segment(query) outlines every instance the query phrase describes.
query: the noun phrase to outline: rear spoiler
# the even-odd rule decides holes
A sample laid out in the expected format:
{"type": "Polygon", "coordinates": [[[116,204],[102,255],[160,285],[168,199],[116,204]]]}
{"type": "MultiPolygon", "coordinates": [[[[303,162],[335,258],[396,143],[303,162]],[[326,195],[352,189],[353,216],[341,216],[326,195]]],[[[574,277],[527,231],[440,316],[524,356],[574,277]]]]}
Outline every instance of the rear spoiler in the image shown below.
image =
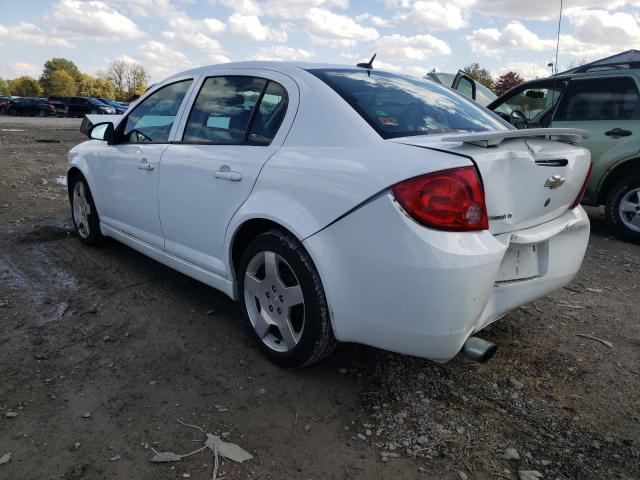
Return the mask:
{"type": "Polygon", "coordinates": [[[99,123],[110,122],[116,127],[120,121],[123,115],[111,115],[89,114],[84,117],[80,126],[80,132],[86,135],[88,135],[90,131],[93,126],[99,123]]]}
{"type": "Polygon", "coordinates": [[[567,143],[576,144],[590,137],[590,133],[585,130],[570,128],[535,128],[530,129],[480,132],[448,136],[444,136],[440,139],[445,142],[450,142],[471,144],[487,148],[497,146],[504,140],[518,138],[539,137],[543,137],[567,143]]]}

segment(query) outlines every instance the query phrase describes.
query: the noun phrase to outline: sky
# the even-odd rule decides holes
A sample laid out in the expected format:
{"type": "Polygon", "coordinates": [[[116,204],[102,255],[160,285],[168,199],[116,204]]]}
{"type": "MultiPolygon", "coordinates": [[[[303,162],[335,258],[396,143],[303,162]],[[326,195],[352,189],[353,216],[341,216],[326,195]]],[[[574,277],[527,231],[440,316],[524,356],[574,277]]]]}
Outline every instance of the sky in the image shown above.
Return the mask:
{"type": "MultiPolygon", "coordinates": [[[[173,74],[196,66],[242,60],[285,60],[354,64],[378,53],[374,67],[419,76],[434,68],[439,71],[454,72],[472,62],[478,62],[495,76],[513,69],[527,78],[545,77],[551,71],[547,65],[555,56],[560,0],[170,0],[0,0],[0,78],[13,78],[23,75],[39,77],[44,62],[53,57],[63,57],[73,60],[83,72],[96,75],[115,59],[139,63],[146,67],[154,82],[173,74]]],[[[640,48],[640,0],[564,0],[558,67],[562,69],[632,48],[640,48]]]]}

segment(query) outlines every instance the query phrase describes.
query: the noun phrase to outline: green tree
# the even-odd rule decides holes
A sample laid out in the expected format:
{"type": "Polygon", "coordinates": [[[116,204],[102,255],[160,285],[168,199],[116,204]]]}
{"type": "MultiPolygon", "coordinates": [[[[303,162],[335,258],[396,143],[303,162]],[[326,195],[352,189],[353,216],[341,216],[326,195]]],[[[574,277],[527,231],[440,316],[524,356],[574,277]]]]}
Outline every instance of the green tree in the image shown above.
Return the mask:
{"type": "Polygon", "coordinates": [[[65,97],[76,95],[77,89],[76,80],[67,72],[63,70],[56,70],[52,75],[50,89],[48,93],[49,95],[65,97]]]}
{"type": "Polygon", "coordinates": [[[115,88],[107,79],[93,77],[87,74],[83,74],[80,83],[79,81],[78,95],[83,96],[102,97],[109,98],[115,98],[115,88]]]}
{"type": "Polygon", "coordinates": [[[52,86],[52,80],[54,72],[61,70],[66,72],[73,78],[75,82],[79,82],[81,79],[81,73],[75,63],[70,60],[63,58],[53,58],[45,62],[43,72],[40,78],[40,82],[46,94],[50,94],[52,86]]]}
{"type": "Polygon", "coordinates": [[[491,73],[486,69],[482,67],[476,62],[474,62],[464,67],[463,71],[472,78],[485,86],[490,89],[493,89],[494,83],[491,73]]]}
{"type": "Polygon", "coordinates": [[[128,68],[128,64],[123,61],[113,61],[107,68],[105,72],[102,74],[103,78],[110,82],[114,86],[116,98],[121,99],[126,97],[126,80],[128,68]]]}
{"type": "Polygon", "coordinates": [[[5,80],[1,78],[0,79],[0,95],[5,96],[6,96],[10,95],[9,86],[8,82],[5,80]]]}
{"type": "Polygon", "coordinates": [[[494,91],[496,95],[500,96],[505,93],[512,88],[524,82],[524,78],[516,72],[508,71],[497,78],[494,85],[494,91]]]}
{"type": "Polygon", "coordinates": [[[10,82],[9,86],[10,94],[18,96],[40,96],[42,93],[42,89],[38,81],[32,77],[26,76],[22,76],[10,82]]]}

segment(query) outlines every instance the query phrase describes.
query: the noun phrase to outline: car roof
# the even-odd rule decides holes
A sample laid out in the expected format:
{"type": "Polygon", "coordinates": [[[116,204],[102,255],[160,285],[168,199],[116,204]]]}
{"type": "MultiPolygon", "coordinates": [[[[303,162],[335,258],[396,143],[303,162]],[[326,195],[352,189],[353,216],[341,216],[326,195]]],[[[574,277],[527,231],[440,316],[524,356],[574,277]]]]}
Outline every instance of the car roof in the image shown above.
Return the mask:
{"type": "MultiPolygon", "coordinates": [[[[168,79],[186,75],[198,75],[221,69],[266,69],[275,71],[286,74],[299,74],[300,70],[321,69],[336,69],[353,70],[361,68],[354,65],[327,63],[292,62],[278,61],[243,61],[241,62],[232,62],[220,64],[215,64],[199,67],[178,73],[168,78],[168,79]]],[[[164,79],[163,81],[158,83],[165,83],[164,79]]],[[[378,71],[386,71],[381,69],[378,71]]]]}

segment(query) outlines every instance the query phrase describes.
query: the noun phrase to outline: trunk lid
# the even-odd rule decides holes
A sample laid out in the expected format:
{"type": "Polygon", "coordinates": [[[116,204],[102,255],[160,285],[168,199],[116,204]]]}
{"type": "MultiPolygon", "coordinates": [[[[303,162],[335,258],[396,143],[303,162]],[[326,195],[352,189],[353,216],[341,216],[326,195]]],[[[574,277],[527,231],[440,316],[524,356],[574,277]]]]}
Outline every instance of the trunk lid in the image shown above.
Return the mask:
{"type": "MultiPolygon", "coordinates": [[[[484,186],[490,233],[495,234],[505,233],[527,228],[544,223],[560,216],[567,211],[575,200],[585,180],[590,164],[590,154],[588,150],[570,144],[528,135],[516,135],[510,131],[504,136],[495,137],[496,132],[488,132],[485,139],[480,134],[401,137],[389,141],[464,156],[472,160],[480,172],[484,186]]],[[[570,135],[577,135],[574,130],[570,135]]],[[[570,137],[559,137],[566,140],[570,137]]]]}

